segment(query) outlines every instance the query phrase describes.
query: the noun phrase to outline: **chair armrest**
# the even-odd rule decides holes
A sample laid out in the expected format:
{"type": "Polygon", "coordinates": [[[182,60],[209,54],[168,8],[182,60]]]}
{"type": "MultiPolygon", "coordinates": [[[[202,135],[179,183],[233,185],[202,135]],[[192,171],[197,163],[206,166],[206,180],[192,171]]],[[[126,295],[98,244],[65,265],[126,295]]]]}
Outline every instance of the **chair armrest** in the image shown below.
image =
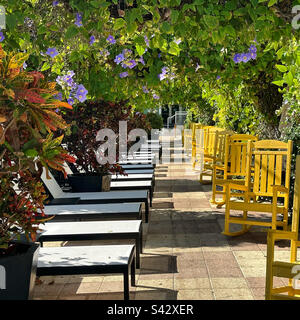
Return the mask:
{"type": "Polygon", "coordinates": [[[242,191],[246,191],[245,192],[249,190],[250,189],[246,186],[241,184],[234,183],[230,181],[224,181],[224,184],[228,186],[230,190],[231,189],[234,189],[242,191]]]}
{"type": "Polygon", "coordinates": [[[297,241],[298,239],[298,234],[299,233],[290,231],[274,230],[268,230],[268,235],[272,237],[274,241],[275,240],[293,240],[297,241]]]}
{"type": "Polygon", "coordinates": [[[276,191],[276,193],[278,192],[289,193],[289,189],[281,185],[272,185],[274,194],[276,191]]]}
{"type": "Polygon", "coordinates": [[[244,192],[248,191],[248,187],[244,185],[234,183],[230,183],[229,186],[230,189],[237,189],[235,190],[246,191],[244,192]]]}
{"type": "Polygon", "coordinates": [[[220,170],[225,171],[225,170],[224,166],[216,165],[217,164],[213,165],[214,168],[220,170]]]}

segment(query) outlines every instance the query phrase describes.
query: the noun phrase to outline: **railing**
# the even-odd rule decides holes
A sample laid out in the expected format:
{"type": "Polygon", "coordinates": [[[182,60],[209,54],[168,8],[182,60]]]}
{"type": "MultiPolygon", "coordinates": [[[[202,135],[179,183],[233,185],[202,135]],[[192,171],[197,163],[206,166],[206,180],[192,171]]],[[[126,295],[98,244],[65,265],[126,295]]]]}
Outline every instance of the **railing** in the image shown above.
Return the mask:
{"type": "Polygon", "coordinates": [[[167,128],[169,129],[171,122],[171,121],[175,120],[174,123],[174,125],[183,125],[185,121],[187,113],[186,111],[176,111],[174,115],[170,117],[167,118],[167,128]]]}

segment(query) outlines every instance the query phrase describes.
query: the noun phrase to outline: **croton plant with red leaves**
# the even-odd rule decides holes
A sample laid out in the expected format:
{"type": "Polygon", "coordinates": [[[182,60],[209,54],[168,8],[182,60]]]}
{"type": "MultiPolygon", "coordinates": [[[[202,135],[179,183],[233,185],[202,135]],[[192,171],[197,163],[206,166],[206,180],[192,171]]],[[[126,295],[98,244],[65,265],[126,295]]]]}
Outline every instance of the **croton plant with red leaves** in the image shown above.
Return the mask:
{"type": "Polygon", "coordinates": [[[44,166],[48,175],[49,167],[62,171],[66,176],[63,166],[64,161],[74,162],[75,160],[61,146],[63,135],[57,137],[54,133],[60,130],[65,130],[68,126],[64,119],[56,111],[61,108],[73,109],[70,105],[54,98],[57,93],[56,83],[46,81],[43,74],[39,72],[27,72],[22,68],[23,64],[28,58],[28,53],[6,53],[0,45],[0,200],[0,254],[6,254],[11,246],[11,241],[18,239],[20,234],[24,233],[28,239],[35,240],[38,225],[43,222],[43,203],[46,197],[40,178],[44,166]]]}

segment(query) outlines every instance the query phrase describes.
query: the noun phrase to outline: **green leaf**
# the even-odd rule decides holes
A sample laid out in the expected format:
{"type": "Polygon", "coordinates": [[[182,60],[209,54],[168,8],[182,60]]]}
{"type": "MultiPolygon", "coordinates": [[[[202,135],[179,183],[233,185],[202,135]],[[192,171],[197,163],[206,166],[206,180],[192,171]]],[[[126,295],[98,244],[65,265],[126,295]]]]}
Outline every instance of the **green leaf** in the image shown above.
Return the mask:
{"type": "Polygon", "coordinates": [[[145,52],[145,48],[144,48],[138,44],[137,43],[136,48],[137,52],[139,56],[142,56],[145,52]]]}
{"type": "Polygon", "coordinates": [[[231,35],[234,39],[236,36],[236,32],[233,26],[229,24],[230,25],[227,25],[224,29],[224,31],[225,33],[231,35]]]}
{"type": "Polygon", "coordinates": [[[78,34],[79,30],[78,27],[71,25],[67,30],[65,35],[66,39],[70,39],[74,37],[74,36],[78,34]]]}
{"type": "Polygon", "coordinates": [[[288,68],[286,66],[282,65],[280,65],[276,64],[275,67],[281,72],[287,72],[288,68]]]}
{"type": "Polygon", "coordinates": [[[284,78],[285,81],[287,82],[288,86],[292,86],[293,84],[293,82],[294,78],[292,72],[290,71],[284,78]]]}
{"type": "Polygon", "coordinates": [[[278,86],[284,86],[282,85],[286,82],[283,80],[276,80],[278,81],[273,81],[272,83],[278,86]]]}
{"type": "Polygon", "coordinates": [[[39,154],[38,153],[36,149],[29,149],[25,151],[24,154],[28,157],[34,158],[35,157],[39,154]]]}
{"type": "Polygon", "coordinates": [[[50,62],[45,62],[42,67],[41,70],[42,72],[47,70],[52,66],[48,63],[50,62]]]}
{"type": "Polygon", "coordinates": [[[177,21],[179,16],[179,12],[176,10],[171,10],[171,20],[172,24],[175,24],[177,21]]]}
{"type": "Polygon", "coordinates": [[[270,0],[268,4],[268,7],[270,7],[277,3],[279,1],[277,0],[270,0]]]}
{"type": "Polygon", "coordinates": [[[136,22],[131,23],[127,24],[127,30],[129,34],[131,34],[135,32],[137,30],[138,26],[136,22]]]}
{"type": "Polygon", "coordinates": [[[217,17],[209,15],[204,15],[203,18],[205,23],[208,27],[210,29],[216,29],[219,25],[219,21],[217,17]]]}
{"type": "Polygon", "coordinates": [[[162,31],[165,33],[170,33],[172,29],[169,23],[165,21],[164,21],[161,27],[162,31]]]}
{"type": "Polygon", "coordinates": [[[168,51],[170,54],[178,56],[180,53],[180,49],[178,45],[175,42],[171,42],[170,45],[170,47],[168,51]]]}
{"type": "Polygon", "coordinates": [[[113,29],[116,30],[118,30],[122,28],[126,23],[126,21],[124,19],[120,18],[118,18],[117,20],[116,18],[113,29]]]}
{"type": "Polygon", "coordinates": [[[6,16],[6,23],[8,27],[10,30],[14,29],[17,23],[16,16],[17,15],[11,14],[10,14],[6,16]]]}

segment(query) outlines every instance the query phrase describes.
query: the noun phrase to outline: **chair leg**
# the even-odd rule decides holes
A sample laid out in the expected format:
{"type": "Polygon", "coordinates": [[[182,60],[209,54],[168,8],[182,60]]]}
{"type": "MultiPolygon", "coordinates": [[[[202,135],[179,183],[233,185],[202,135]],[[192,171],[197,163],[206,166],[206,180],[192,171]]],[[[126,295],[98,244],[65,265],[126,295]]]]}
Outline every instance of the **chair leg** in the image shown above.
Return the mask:
{"type": "Polygon", "coordinates": [[[149,217],[149,205],[148,198],[145,202],[145,222],[148,223],[149,217]]]}
{"type": "Polygon", "coordinates": [[[138,238],[140,237],[136,238],[136,268],[140,269],[140,254],[141,250],[140,245],[140,238],[138,238]]]}
{"type": "Polygon", "coordinates": [[[226,199],[225,216],[224,229],[223,234],[225,235],[229,235],[229,227],[230,211],[230,189],[228,188],[226,188],[226,199]]]}
{"type": "Polygon", "coordinates": [[[136,272],[136,265],[135,258],[134,256],[131,264],[131,286],[136,286],[135,276],[136,272]]]}
{"type": "Polygon", "coordinates": [[[265,299],[267,300],[271,300],[271,293],[273,286],[273,280],[272,265],[274,258],[274,241],[272,233],[268,232],[267,241],[267,256],[266,275],[265,294],[265,299]]]}
{"type": "Polygon", "coordinates": [[[125,270],[123,274],[124,288],[124,300],[129,300],[129,274],[127,269],[126,272],[125,270]]]}
{"type": "MultiPolygon", "coordinates": [[[[242,229],[239,231],[234,232],[230,232],[230,211],[229,204],[226,203],[225,216],[224,231],[221,233],[228,236],[238,236],[243,234],[247,232],[248,232],[251,227],[250,225],[242,225],[242,229]]],[[[244,216],[246,215],[247,217],[247,210],[245,213],[245,210],[243,214],[244,216]]]]}

